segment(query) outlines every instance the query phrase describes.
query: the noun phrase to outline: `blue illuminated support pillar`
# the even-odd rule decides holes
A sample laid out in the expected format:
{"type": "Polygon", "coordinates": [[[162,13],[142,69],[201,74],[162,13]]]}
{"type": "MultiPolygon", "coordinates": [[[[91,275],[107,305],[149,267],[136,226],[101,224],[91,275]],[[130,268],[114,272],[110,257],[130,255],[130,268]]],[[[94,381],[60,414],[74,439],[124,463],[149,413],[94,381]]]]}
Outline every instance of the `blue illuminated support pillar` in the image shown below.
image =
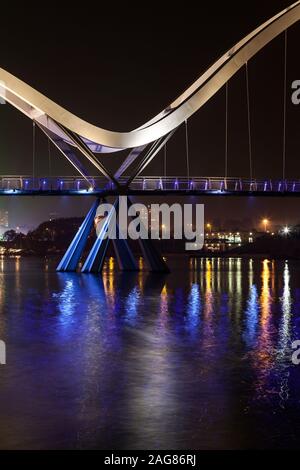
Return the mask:
{"type": "Polygon", "coordinates": [[[97,238],[83,266],[81,270],[82,273],[97,273],[102,271],[103,266],[105,259],[109,243],[110,242],[109,235],[111,228],[112,222],[116,215],[116,210],[118,203],[118,198],[113,207],[112,207],[105,220],[97,238]]]}
{"type": "MultiPolygon", "coordinates": [[[[150,239],[144,239],[140,238],[139,243],[142,253],[144,259],[147,267],[149,271],[153,272],[162,273],[171,273],[167,265],[162,256],[155,247],[150,239]]],[[[131,199],[128,196],[128,202],[131,206],[132,202],[131,199]]]]}
{"type": "MultiPolygon", "coordinates": [[[[81,270],[82,273],[98,273],[102,271],[109,244],[111,240],[110,235],[114,227],[114,223],[116,223],[118,238],[112,240],[119,267],[123,271],[138,271],[139,269],[135,258],[129,245],[127,240],[120,237],[120,230],[117,221],[117,211],[119,203],[119,198],[117,198],[106,218],[99,234],[81,270]]],[[[57,271],[69,272],[76,271],[79,262],[86,244],[93,225],[99,203],[98,199],[93,205],[70,245],[59,265],[57,271]]],[[[162,256],[156,249],[150,239],[139,239],[140,247],[148,270],[152,272],[169,273],[169,269],[162,256]]],[[[131,202],[128,197],[129,204],[131,202]]]]}
{"type": "MultiPolygon", "coordinates": [[[[115,239],[117,240],[113,240],[113,244],[119,267],[120,271],[139,271],[139,269],[136,260],[128,243],[127,240],[123,239],[115,239]]],[[[117,229],[119,232],[119,228],[117,224],[117,229]]]]}
{"type": "MultiPolygon", "coordinates": [[[[116,221],[116,212],[118,208],[119,199],[117,198],[112,209],[109,213],[97,238],[81,270],[82,273],[98,273],[102,271],[103,266],[110,241],[109,234],[112,228],[112,224],[116,221]]],[[[137,263],[126,239],[118,238],[116,240],[112,240],[119,267],[123,271],[138,271],[137,263]]],[[[119,233],[119,226],[116,224],[117,233],[119,233]]]]}
{"type": "Polygon", "coordinates": [[[162,273],[171,273],[168,267],[161,254],[157,250],[150,239],[139,239],[140,247],[146,264],[149,271],[153,272],[162,273]]]}
{"type": "Polygon", "coordinates": [[[99,200],[97,199],[90,210],[87,215],[75,236],[57,268],[57,271],[62,272],[72,272],[76,271],[79,261],[82,255],[84,249],[86,245],[88,237],[91,231],[99,202],[99,200]]]}
{"type": "MultiPolygon", "coordinates": [[[[139,271],[138,265],[126,238],[122,236],[122,233],[118,223],[117,224],[117,233],[118,235],[116,240],[113,240],[113,244],[119,267],[120,271],[139,271]]],[[[116,205],[116,209],[119,208],[119,203],[121,201],[117,197],[116,205]]]]}

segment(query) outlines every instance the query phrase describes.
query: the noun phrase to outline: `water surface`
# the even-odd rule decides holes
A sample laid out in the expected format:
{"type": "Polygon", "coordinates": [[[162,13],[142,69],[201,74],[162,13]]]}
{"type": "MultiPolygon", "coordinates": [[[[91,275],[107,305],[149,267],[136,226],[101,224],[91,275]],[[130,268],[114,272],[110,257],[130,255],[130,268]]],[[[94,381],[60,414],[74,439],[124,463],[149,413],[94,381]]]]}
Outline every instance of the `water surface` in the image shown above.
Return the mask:
{"type": "Polygon", "coordinates": [[[300,445],[300,366],[293,365],[291,343],[300,337],[300,265],[296,262],[231,259],[205,259],[192,263],[185,257],[175,257],[168,260],[173,272],[166,276],[150,275],[146,273],[122,274],[116,272],[113,259],[109,260],[102,276],[55,273],[55,264],[36,259],[0,259],[0,338],[7,343],[7,366],[0,366],[0,448],[5,449],[203,449],[292,448],[300,445]]]}

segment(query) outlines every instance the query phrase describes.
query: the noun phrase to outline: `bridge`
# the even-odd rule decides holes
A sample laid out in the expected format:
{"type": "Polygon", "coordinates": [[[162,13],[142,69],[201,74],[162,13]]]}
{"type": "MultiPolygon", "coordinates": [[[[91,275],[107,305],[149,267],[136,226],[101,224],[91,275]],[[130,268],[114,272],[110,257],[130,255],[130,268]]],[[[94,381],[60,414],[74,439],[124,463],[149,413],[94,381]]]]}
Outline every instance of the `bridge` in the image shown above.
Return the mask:
{"type": "MultiPolygon", "coordinates": [[[[286,180],[287,127],[287,81],[288,29],[300,20],[300,0],[293,4],[264,23],[230,49],[173,102],[156,116],[138,128],[125,132],[116,132],[97,127],[77,117],[8,72],[0,68],[0,97],[33,121],[33,170],[30,176],[0,176],[0,196],[71,196],[94,197],[96,200],[58,267],[58,271],[75,271],[79,264],[92,228],[98,204],[101,198],[122,195],[171,195],[281,197],[298,197],[300,193],[300,179],[286,180]],[[257,180],[253,173],[253,151],[249,75],[249,61],[276,38],[282,35],[284,47],[284,73],[282,151],[282,177],[276,181],[268,179],[257,180]],[[226,136],[225,149],[225,175],[217,178],[193,176],[190,171],[189,119],[224,87],[225,93],[226,136]],[[228,82],[244,67],[245,74],[248,125],[249,177],[228,177],[228,82]],[[79,174],[73,177],[51,176],[37,177],[35,169],[36,153],[35,137],[38,129],[79,174]],[[185,132],[185,149],[186,175],[170,177],[166,172],[166,145],[183,125],[185,132]],[[164,158],[164,175],[146,176],[145,171],[153,159],[163,152],[164,158]],[[110,165],[115,155],[123,151],[127,153],[117,171],[113,171],[110,165]],[[94,176],[87,168],[87,162],[98,173],[94,176]],[[99,155],[106,155],[106,166],[98,159],[99,155]]],[[[107,221],[83,265],[82,272],[101,272],[109,243],[103,235],[109,230],[110,218],[108,213],[107,221]]],[[[114,246],[120,268],[124,270],[139,270],[136,261],[126,240],[116,240],[114,246]]],[[[140,242],[145,261],[151,271],[168,271],[167,267],[162,257],[154,248],[149,239],[140,242]]],[[[118,203],[116,197],[115,208],[118,203]]]]}
{"type": "Polygon", "coordinates": [[[90,177],[88,181],[77,176],[61,177],[46,177],[32,178],[32,176],[0,176],[0,196],[82,196],[105,197],[122,195],[135,196],[155,196],[176,195],[199,196],[276,197],[300,197],[300,179],[296,180],[261,180],[229,177],[225,178],[199,177],[181,177],[141,176],[136,178],[127,186],[128,178],[124,177],[119,178],[119,188],[113,182],[101,177],[90,177]]]}

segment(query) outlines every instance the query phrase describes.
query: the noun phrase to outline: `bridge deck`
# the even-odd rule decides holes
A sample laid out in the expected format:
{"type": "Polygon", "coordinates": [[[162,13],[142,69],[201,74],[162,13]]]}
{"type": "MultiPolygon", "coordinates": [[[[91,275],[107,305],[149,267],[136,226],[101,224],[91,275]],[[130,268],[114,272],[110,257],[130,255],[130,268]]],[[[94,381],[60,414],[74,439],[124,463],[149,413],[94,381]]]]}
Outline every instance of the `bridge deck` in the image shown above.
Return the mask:
{"type": "Polygon", "coordinates": [[[82,178],[75,177],[67,177],[35,178],[23,176],[0,176],[0,196],[104,196],[124,194],[131,195],[150,195],[154,196],[169,195],[212,196],[230,196],[283,197],[300,197],[300,180],[249,180],[241,178],[226,178],[192,177],[188,179],[184,177],[158,177],[148,176],[136,178],[127,189],[126,184],[126,178],[120,178],[120,188],[116,188],[113,184],[103,178],[91,177],[88,181],[82,178]]]}

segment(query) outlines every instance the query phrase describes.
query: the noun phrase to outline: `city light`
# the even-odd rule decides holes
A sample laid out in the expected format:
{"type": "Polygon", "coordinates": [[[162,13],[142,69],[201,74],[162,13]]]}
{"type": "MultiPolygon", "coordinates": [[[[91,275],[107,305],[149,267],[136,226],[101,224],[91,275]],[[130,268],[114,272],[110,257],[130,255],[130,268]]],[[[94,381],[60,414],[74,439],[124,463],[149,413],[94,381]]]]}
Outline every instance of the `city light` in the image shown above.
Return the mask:
{"type": "Polygon", "coordinates": [[[270,222],[269,221],[267,218],[264,218],[262,222],[262,223],[264,227],[264,231],[267,232],[268,230],[268,226],[270,222]]]}
{"type": "Polygon", "coordinates": [[[286,226],[283,228],[283,233],[286,235],[288,235],[291,231],[290,227],[286,226]]]}
{"type": "Polygon", "coordinates": [[[209,223],[207,223],[206,226],[207,228],[210,232],[211,234],[212,230],[212,225],[209,223]]]}

